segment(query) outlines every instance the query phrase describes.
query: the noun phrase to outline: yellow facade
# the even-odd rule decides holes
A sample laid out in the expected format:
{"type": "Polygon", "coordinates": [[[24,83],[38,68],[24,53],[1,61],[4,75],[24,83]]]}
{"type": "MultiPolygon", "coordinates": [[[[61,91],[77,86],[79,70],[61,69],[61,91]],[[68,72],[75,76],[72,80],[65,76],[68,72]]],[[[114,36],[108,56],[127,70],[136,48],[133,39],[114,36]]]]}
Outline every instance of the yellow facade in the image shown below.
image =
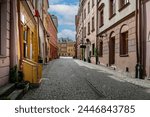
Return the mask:
{"type": "Polygon", "coordinates": [[[24,3],[23,5],[21,1],[20,7],[21,9],[20,8],[21,14],[21,31],[23,43],[22,42],[23,52],[23,58],[27,58],[36,62],[38,62],[39,49],[38,44],[38,36],[37,32],[38,33],[36,21],[36,20],[32,18],[34,17],[30,15],[32,15],[31,13],[29,14],[24,6],[24,3]]]}
{"type": "Polygon", "coordinates": [[[59,56],[64,56],[75,57],[75,42],[61,42],[58,44],[59,48],[59,56]]]}
{"type": "Polygon", "coordinates": [[[75,43],[73,42],[68,42],[67,45],[67,52],[68,56],[75,57],[75,43]]]}
{"type": "Polygon", "coordinates": [[[32,8],[29,8],[28,3],[26,2],[22,2],[21,0],[20,5],[20,18],[21,28],[20,26],[21,32],[21,38],[22,42],[20,47],[22,47],[22,60],[23,58],[22,65],[23,68],[22,68],[24,75],[24,80],[34,84],[39,84],[41,82],[42,72],[42,64],[41,66],[38,62],[39,50],[38,30],[37,20],[34,16],[32,8]]]}

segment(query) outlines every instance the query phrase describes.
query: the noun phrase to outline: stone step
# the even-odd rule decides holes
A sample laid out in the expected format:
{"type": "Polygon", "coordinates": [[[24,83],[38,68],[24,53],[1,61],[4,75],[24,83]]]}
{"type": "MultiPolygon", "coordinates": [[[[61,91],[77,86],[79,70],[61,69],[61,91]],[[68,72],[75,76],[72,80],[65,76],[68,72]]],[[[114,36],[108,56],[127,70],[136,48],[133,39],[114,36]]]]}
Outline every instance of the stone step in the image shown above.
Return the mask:
{"type": "Polygon", "coordinates": [[[8,95],[6,99],[9,100],[17,100],[21,99],[24,94],[24,89],[17,89],[15,90],[11,93],[8,95]]]}
{"type": "Polygon", "coordinates": [[[5,97],[6,97],[12,92],[15,90],[15,84],[14,83],[10,84],[12,83],[8,84],[2,87],[0,87],[0,99],[5,99],[5,97]]]}

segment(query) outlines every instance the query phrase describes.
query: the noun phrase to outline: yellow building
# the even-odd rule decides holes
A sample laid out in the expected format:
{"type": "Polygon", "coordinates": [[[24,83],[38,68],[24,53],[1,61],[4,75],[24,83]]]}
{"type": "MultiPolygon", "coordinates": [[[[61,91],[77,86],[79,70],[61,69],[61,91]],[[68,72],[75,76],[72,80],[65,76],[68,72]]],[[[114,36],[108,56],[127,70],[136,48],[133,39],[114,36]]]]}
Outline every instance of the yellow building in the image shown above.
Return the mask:
{"type": "Polygon", "coordinates": [[[18,4],[19,14],[19,18],[18,20],[19,24],[20,40],[19,45],[20,55],[21,69],[23,70],[24,76],[24,80],[34,84],[38,84],[41,82],[42,68],[42,67],[39,63],[38,65],[39,50],[39,46],[38,29],[38,18],[37,20],[38,13],[35,9],[34,7],[36,3],[35,2],[27,1],[20,1],[20,4],[18,4]]]}
{"type": "Polygon", "coordinates": [[[75,57],[75,42],[69,41],[63,41],[65,42],[60,42],[58,43],[59,49],[59,53],[58,51],[59,55],[60,56],[64,56],[75,57]]]}
{"type": "Polygon", "coordinates": [[[67,52],[68,56],[75,57],[75,42],[68,42],[67,45],[67,52]]]}

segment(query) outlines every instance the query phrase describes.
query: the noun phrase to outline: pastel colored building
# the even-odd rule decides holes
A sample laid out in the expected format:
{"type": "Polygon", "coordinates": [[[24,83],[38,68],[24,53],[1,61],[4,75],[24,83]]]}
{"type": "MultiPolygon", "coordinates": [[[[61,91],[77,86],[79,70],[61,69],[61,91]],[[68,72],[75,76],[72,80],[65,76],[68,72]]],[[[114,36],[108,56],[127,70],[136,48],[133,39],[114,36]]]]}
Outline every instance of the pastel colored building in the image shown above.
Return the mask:
{"type": "Polygon", "coordinates": [[[97,11],[97,1],[95,0],[80,0],[80,3],[78,13],[76,17],[76,24],[77,36],[76,34],[77,42],[77,48],[78,52],[77,53],[77,57],[80,59],[84,59],[85,61],[89,61],[93,63],[97,63],[96,60],[96,27],[97,11]]]}
{"type": "Polygon", "coordinates": [[[57,27],[56,27],[50,14],[47,16],[48,28],[47,32],[48,31],[50,37],[49,38],[49,48],[50,46],[49,50],[50,48],[49,53],[49,60],[52,60],[58,58],[58,45],[57,40],[58,42],[57,34],[58,32],[57,27]]]}
{"type": "Polygon", "coordinates": [[[140,34],[138,35],[140,35],[139,39],[140,37],[139,41],[140,45],[139,43],[139,49],[141,54],[140,55],[140,62],[143,68],[143,74],[145,78],[146,76],[146,79],[150,79],[150,51],[149,53],[150,49],[150,21],[149,23],[150,19],[150,12],[149,14],[150,8],[150,1],[148,0],[139,0],[139,4],[141,5],[139,9],[140,14],[139,17],[140,21],[139,22],[140,26],[139,24],[140,29],[139,30],[140,34]]]}
{"type": "Polygon", "coordinates": [[[17,32],[18,30],[18,23],[16,22],[17,20],[17,12],[16,14],[17,9],[16,4],[17,6],[17,0],[14,0],[12,3],[12,0],[0,0],[0,87],[8,83],[9,83],[9,77],[10,69],[17,65],[18,65],[18,48],[17,50],[18,44],[17,45],[18,41],[17,32]]]}

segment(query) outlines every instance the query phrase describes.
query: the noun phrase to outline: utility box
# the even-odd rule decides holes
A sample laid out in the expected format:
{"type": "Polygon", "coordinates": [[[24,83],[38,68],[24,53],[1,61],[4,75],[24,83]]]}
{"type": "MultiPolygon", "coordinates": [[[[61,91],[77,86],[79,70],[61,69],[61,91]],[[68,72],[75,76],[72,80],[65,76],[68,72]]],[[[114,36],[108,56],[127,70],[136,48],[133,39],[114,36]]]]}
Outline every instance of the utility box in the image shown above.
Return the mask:
{"type": "Polygon", "coordinates": [[[39,86],[40,85],[42,76],[42,65],[38,63],[34,62],[30,60],[23,60],[23,69],[24,77],[24,81],[28,81],[32,84],[30,85],[39,86]]]}

